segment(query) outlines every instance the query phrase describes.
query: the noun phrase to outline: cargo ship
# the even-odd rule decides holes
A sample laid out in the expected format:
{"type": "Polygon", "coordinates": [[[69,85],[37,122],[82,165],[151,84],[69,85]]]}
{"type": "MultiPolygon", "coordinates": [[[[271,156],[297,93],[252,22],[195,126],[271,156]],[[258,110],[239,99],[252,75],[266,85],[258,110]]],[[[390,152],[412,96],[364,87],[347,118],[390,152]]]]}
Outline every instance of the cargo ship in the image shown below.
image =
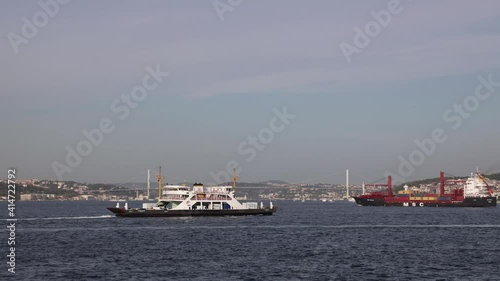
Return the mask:
{"type": "Polygon", "coordinates": [[[439,193],[423,193],[410,190],[405,184],[404,189],[393,195],[392,186],[392,179],[389,175],[387,184],[379,185],[380,186],[387,186],[387,192],[374,192],[353,197],[357,204],[363,206],[401,206],[424,207],[495,207],[497,204],[497,198],[484,176],[477,171],[465,180],[445,180],[444,172],[440,172],[440,176],[439,193]],[[462,187],[452,189],[445,194],[445,185],[448,184],[462,185],[462,187]]]}
{"type": "Polygon", "coordinates": [[[163,180],[160,167],[158,179],[158,189],[159,199],[157,203],[143,203],[141,208],[129,208],[126,202],[122,208],[118,201],[116,207],[106,208],[119,217],[176,217],[199,216],[235,216],[258,215],[272,215],[276,210],[271,201],[267,207],[261,201],[260,205],[256,202],[246,202],[242,203],[235,199],[237,174],[233,174],[233,185],[217,186],[206,187],[199,183],[194,183],[192,187],[184,185],[163,185],[163,180]]]}

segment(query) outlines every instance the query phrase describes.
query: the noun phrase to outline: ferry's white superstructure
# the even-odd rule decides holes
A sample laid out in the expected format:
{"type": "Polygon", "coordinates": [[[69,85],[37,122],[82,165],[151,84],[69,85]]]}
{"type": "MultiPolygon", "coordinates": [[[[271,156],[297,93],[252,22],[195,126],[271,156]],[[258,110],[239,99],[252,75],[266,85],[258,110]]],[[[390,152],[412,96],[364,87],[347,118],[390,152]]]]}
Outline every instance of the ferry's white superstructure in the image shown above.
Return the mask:
{"type": "MultiPolygon", "coordinates": [[[[162,195],[156,207],[159,208],[169,210],[237,210],[258,209],[259,207],[258,202],[250,202],[240,203],[234,196],[234,189],[232,185],[222,186],[213,186],[205,187],[200,183],[195,183],[192,188],[181,185],[165,185],[162,189],[162,195]]],[[[270,208],[273,209],[272,202],[270,202],[270,208]]],[[[152,205],[146,205],[149,207],[152,205]]]]}

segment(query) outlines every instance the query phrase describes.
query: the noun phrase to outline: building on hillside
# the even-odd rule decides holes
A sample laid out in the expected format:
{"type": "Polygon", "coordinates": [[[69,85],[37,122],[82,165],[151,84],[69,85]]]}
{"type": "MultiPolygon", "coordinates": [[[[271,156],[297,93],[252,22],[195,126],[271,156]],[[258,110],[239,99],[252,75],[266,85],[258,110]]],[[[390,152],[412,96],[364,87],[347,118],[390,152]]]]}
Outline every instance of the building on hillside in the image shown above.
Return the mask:
{"type": "Polygon", "coordinates": [[[53,200],[55,199],[55,195],[53,194],[46,194],[32,193],[28,193],[26,194],[21,194],[21,201],[36,201],[49,200],[53,200]]]}

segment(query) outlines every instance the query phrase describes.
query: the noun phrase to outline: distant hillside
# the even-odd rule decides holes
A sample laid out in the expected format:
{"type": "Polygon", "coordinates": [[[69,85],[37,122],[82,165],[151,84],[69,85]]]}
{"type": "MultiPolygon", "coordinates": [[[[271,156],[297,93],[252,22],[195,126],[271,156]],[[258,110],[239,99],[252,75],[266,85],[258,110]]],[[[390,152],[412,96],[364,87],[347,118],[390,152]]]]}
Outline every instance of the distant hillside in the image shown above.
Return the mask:
{"type": "Polygon", "coordinates": [[[500,172],[498,173],[497,173],[489,175],[485,175],[485,177],[493,180],[500,180],[500,172]]]}
{"type": "MultiPolygon", "coordinates": [[[[65,190],[56,188],[58,187],[50,186],[42,188],[31,185],[24,186],[22,185],[16,185],[16,192],[15,194],[16,200],[19,200],[21,194],[32,193],[53,194],[57,196],[62,196],[71,197],[79,195],[77,192],[70,190],[65,190]]],[[[8,196],[8,184],[5,182],[0,182],[0,196],[8,196]]]]}
{"type": "Polygon", "coordinates": [[[270,180],[268,181],[264,181],[258,183],[267,184],[288,184],[290,183],[280,180],[270,180]]]}

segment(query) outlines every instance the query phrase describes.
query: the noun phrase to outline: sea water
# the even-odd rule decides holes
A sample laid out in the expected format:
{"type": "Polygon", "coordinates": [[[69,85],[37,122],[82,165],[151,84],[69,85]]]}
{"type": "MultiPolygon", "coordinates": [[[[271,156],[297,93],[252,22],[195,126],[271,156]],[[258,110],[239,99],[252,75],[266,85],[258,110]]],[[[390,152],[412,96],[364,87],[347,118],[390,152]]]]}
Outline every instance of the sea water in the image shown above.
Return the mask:
{"type": "MultiPolygon", "coordinates": [[[[115,202],[84,201],[72,202],[16,202],[17,225],[16,232],[16,274],[8,272],[7,257],[8,251],[7,202],[0,202],[0,217],[5,225],[0,232],[0,241],[4,261],[0,267],[0,280],[263,280],[500,280],[500,208],[432,208],[410,207],[361,207],[349,202],[307,202],[276,201],[279,209],[273,216],[171,218],[116,218],[105,208],[115,206],[115,202]]],[[[141,202],[129,202],[130,207],[139,207],[141,202]]]]}

